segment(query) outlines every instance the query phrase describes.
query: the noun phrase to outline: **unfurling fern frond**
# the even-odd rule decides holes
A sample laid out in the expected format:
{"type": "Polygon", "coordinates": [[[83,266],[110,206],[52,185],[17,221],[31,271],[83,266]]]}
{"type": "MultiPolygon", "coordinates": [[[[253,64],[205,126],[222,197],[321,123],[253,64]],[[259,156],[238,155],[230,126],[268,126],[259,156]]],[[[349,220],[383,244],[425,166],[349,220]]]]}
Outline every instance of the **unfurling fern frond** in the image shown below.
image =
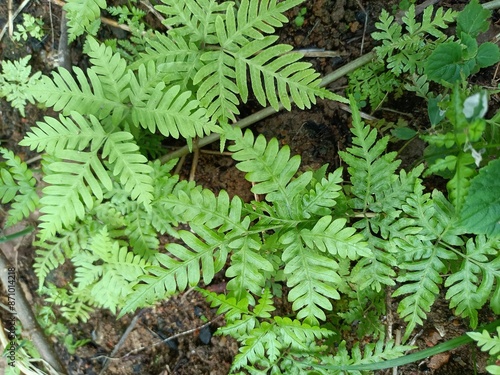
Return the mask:
{"type": "Polygon", "coordinates": [[[72,40],[86,32],[92,35],[96,34],[100,24],[100,15],[101,9],[105,9],[107,5],[105,0],[68,0],[63,8],[67,12],[68,26],[68,38],[70,43],[72,40]]]}
{"type": "Polygon", "coordinates": [[[0,154],[5,161],[6,168],[2,166],[0,170],[0,202],[4,204],[12,202],[5,225],[7,227],[11,226],[25,218],[38,207],[39,197],[36,191],[36,181],[31,171],[23,161],[11,151],[0,147],[0,154]]]}

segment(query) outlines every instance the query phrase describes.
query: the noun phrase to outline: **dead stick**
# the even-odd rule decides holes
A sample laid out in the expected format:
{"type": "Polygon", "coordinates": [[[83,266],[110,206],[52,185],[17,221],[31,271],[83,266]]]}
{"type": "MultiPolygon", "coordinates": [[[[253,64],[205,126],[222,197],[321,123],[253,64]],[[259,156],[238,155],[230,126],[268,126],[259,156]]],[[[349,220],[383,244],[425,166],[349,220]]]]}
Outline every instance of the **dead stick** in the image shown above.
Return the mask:
{"type": "MultiPolygon", "coordinates": [[[[53,369],[62,374],[67,374],[51,343],[47,340],[38,324],[29,304],[18,282],[16,273],[14,282],[16,282],[14,295],[15,299],[15,312],[23,327],[23,332],[25,332],[33,343],[40,355],[53,369]]],[[[5,256],[2,243],[0,246],[0,279],[5,289],[8,290],[8,286],[12,284],[12,280],[9,276],[9,272],[8,270],[13,268],[5,256]]]]}

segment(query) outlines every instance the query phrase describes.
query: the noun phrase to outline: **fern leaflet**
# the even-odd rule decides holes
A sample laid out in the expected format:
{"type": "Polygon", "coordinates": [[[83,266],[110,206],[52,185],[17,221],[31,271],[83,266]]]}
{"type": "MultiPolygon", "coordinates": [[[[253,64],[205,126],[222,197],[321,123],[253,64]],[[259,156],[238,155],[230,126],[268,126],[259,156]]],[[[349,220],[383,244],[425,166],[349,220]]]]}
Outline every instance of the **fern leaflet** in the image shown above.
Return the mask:
{"type": "Polygon", "coordinates": [[[5,227],[11,226],[29,216],[29,214],[35,210],[39,202],[39,198],[36,189],[36,181],[32,173],[28,168],[26,163],[22,162],[18,156],[15,156],[13,152],[0,147],[0,155],[4,158],[7,168],[0,168],[0,202],[4,204],[12,202],[11,206],[8,212],[8,217],[5,223],[5,227]]]}

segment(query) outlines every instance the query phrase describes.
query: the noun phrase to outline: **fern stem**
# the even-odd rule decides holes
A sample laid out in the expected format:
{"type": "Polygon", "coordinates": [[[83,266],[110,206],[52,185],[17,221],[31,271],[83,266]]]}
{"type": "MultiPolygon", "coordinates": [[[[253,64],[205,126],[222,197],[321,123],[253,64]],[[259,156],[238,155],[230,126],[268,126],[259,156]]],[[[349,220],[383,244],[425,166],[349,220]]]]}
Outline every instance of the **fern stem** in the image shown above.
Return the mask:
{"type": "MultiPolygon", "coordinates": [[[[323,78],[320,84],[322,88],[348,74],[369,62],[377,55],[373,51],[362,56],[340,68],[332,72],[323,78]]],[[[233,124],[234,127],[245,128],[278,112],[270,106],[269,106],[245,118],[240,120],[233,124]]],[[[190,153],[188,146],[185,146],[163,156],[159,159],[163,164],[170,160],[182,157],[182,156],[190,153]]],[[[198,140],[198,147],[203,147],[216,141],[221,137],[216,132],[198,140]]],[[[280,102],[279,109],[280,111],[284,108],[280,102]]]]}

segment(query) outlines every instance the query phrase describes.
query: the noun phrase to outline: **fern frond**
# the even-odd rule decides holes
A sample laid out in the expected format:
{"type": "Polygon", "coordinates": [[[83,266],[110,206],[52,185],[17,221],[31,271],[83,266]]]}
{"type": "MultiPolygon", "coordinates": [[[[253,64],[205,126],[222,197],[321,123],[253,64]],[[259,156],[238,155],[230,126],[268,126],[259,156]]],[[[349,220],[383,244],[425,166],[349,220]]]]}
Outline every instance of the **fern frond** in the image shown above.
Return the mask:
{"type": "MultiPolygon", "coordinates": [[[[166,84],[173,85],[180,85],[183,91],[187,91],[197,71],[204,65],[200,58],[202,52],[196,44],[186,40],[176,32],[171,32],[167,36],[160,33],[156,32],[153,38],[146,39],[147,46],[145,53],[140,53],[140,56],[130,65],[130,69],[135,70],[139,69],[143,65],[149,68],[153,63],[156,68],[156,74],[162,75],[162,79],[166,84]]],[[[149,77],[154,76],[154,72],[151,73],[149,77]]],[[[146,80],[141,80],[142,86],[146,80]]],[[[148,86],[154,87],[155,85],[149,84],[148,86]]],[[[150,77],[147,81],[151,81],[150,77]]]]}
{"type": "Polygon", "coordinates": [[[289,21],[283,13],[292,8],[302,3],[304,0],[289,0],[278,2],[274,1],[244,0],[240,2],[236,15],[232,7],[228,7],[226,11],[225,18],[227,29],[227,38],[223,47],[227,47],[234,43],[239,45],[243,45],[247,39],[259,40],[264,38],[264,34],[273,34],[276,27],[281,27],[289,21]]]}
{"type": "MultiPolygon", "coordinates": [[[[107,135],[98,120],[93,115],[89,115],[90,123],[78,112],[71,112],[71,118],[60,115],[58,120],[51,117],[45,117],[43,122],[37,122],[38,127],[32,128],[20,143],[21,146],[28,146],[32,150],[39,152],[45,151],[51,155],[58,156],[67,149],[72,150],[82,151],[88,147],[93,151],[99,148],[107,135]]],[[[109,178],[102,182],[110,187],[109,178]]]]}
{"type": "Polygon", "coordinates": [[[258,235],[254,235],[238,239],[232,242],[229,246],[234,248],[230,266],[225,273],[226,277],[231,278],[227,284],[227,289],[231,291],[236,298],[240,299],[247,296],[251,304],[254,304],[253,297],[247,293],[249,292],[259,296],[267,279],[264,273],[271,273],[275,270],[272,263],[262,254],[259,251],[263,245],[258,235]]]}
{"type": "Polygon", "coordinates": [[[152,167],[146,164],[147,160],[143,155],[138,152],[139,148],[135,143],[131,142],[133,138],[132,134],[125,132],[116,132],[108,135],[102,149],[102,157],[107,159],[112,166],[113,174],[119,177],[119,181],[130,194],[131,198],[148,207],[153,199],[153,182],[151,177],[152,167]]]}
{"type": "Polygon", "coordinates": [[[70,43],[77,37],[86,32],[92,35],[96,33],[100,23],[100,13],[101,9],[105,9],[107,5],[105,0],[68,0],[63,8],[67,12],[68,26],[68,38],[70,43]]]}
{"type": "Polygon", "coordinates": [[[345,98],[338,96],[319,86],[320,81],[319,74],[312,69],[310,63],[298,61],[304,56],[296,52],[290,52],[293,47],[283,44],[272,46],[278,37],[268,36],[260,40],[253,41],[234,52],[230,52],[235,58],[234,65],[237,85],[243,102],[246,102],[248,90],[247,85],[247,72],[249,72],[253,93],[262,106],[266,106],[267,102],[278,111],[280,101],[287,110],[291,109],[291,98],[300,109],[309,108],[316,102],[316,97],[325,98],[346,102],[345,98]]]}
{"type": "Polygon", "coordinates": [[[283,347],[282,343],[279,342],[273,325],[264,321],[262,324],[251,330],[243,341],[238,353],[233,360],[231,368],[231,373],[243,367],[247,369],[249,365],[253,365],[257,367],[269,368],[273,362],[277,360],[280,351],[283,347]]]}
{"type": "MultiPolygon", "coordinates": [[[[218,307],[217,314],[224,314],[224,317],[227,323],[225,326],[219,328],[217,332],[221,334],[233,336],[235,338],[240,338],[246,336],[248,332],[255,328],[259,323],[255,312],[259,305],[256,306],[253,311],[249,311],[249,302],[246,298],[238,299],[231,295],[218,294],[202,289],[197,290],[204,296],[211,305],[211,307],[218,307]]],[[[263,298],[269,298],[267,291],[263,293],[263,298]]],[[[272,304],[272,300],[264,303],[264,305],[272,304]]]]}
{"type": "Polygon", "coordinates": [[[209,37],[214,31],[215,18],[220,15],[230,6],[230,2],[224,2],[220,4],[214,0],[186,0],[181,2],[174,0],[161,0],[164,5],[156,5],[156,9],[167,16],[162,22],[166,27],[175,26],[175,32],[185,37],[189,37],[192,41],[198,41],[211,44],[215,41],[209,37]]]}
{"type": "Polygon", "coordinates": [[[41,291],[44,286],[45,280],[50,271],[55,269],[64,263],[65,259],[70,259],[73,253],[73,248],[76,243],[78,243],[78,236],[76,231],[71,230],[61,232],[58,236],[51,237],[50,241],[37,241],[33,244],[37,247],[34,266],[33,266],[39,282],[39,291],[41,291]]]}
{"type": "Polygon", "coordinates": [[[478,236],[474,241],[471,237],[466,244],[466,253],[462,255],[464,257],[459,270],[448,277],[445,283],[445,287],[449,287],[445,298],[450,300],[450,308],[455,310],[455,314],[464,318],[469,317],[471,328],[476,329],[478,322],[478,310],[486,303],[492,292],[492,288],[496,279],[500,280],[500,258],[497,257],[499,249],[494,249],[494,241],[489,241],[483,236],[478,236]]]}
{"type": "Polygon", "coordinates": [[[49,165],[43,180],[50,185],[42,189],[43,195],[40,201],[41,206],[40,210],[43,214],[40,219],[41,236],[41,240],[45,240],[59,232],[64,228],[68,228],[79,219],[83,219],[85,215],[85,207],[89,210],[93,208],[94,204],[94,199],[91,193],[102,199],[102,191],[100,183],[96,180],[93,171],[93,167],[98,165],[102,168],[100,161],[95,153],[65,150],[67,151],[59,153],[61,157],[66,157],[74,162],[54,162],[49,165]],[[88,189],[91,185],[93,190],[88,189]]]}
{"type": "Polygon", "coordinates": [[[376,343],[365,345],[363,352],[359,343],[354,344],[350,354],[345,341],[341,342],[338,347],[337,352],[334,356],[328,355],[320,357],[322,364],[316,365],[317,364],[304,363],[304,365],[310,365],[322,374],[343,374],[347,372],[350,374],[360,375],[365,372],[353,370],[346,370],[349,366],[382,362],[383,361],[400,357],[404,355],[406,351],[414,349],[414,346],[404,345],[395,345],[393,340],[386,342],[382,336],[376,343]]]}
{"type": "MultiPolygon", "coordinates": [[[[147,213],[138,206],[135,210],[127,214],[127,220],[129,223],[124,233],[129,237],[131,246],[135,254],[139,255],[144,259],[150,261],[154,261],[155,256],[158,252],[158,249],[160,244],[151,222],[149,222],[147,213]]],[[[153,208],[152,212],[155,211],[153,208]]]]}
{"type": "Polygon", "coordinates": [[[327,252],[335,256],[355,260],[361,257],[370,257],[372,253],[367,243],[363,241],[363,236],[360,234],[355,234],[356,230],[351,227],[345,227],[346,219],[334,219],[330,216],[323,216],[317,222],[311,230],[303,228],[300,232],[300,236],[308,248],[313,249],[318,249],[322,252],[327,252]]]}
{"type": "Polygon", "coordinates": [[[324,177],[319,181],[316,182],[308,192],[303,195],[302,202],[302,209],[304,218],[308,219],[313,215],[323,216],[328,215],[336,204],[336,200],[340,195],[342,179],[342,169],[340,168],[331,173],[326,178],[324,177]]]}
{"type": "Polygon", "coordinates": [[[11,226],[29,216],[29,214],[35,210],[39,202],[39,197],[36,191],[36,181],[31,171],[23,161],[11,151],[0,147],[0,155],[4,158],[7,168],[0,168],[0,202],[4,204],[12,202],[5,225],[5,227],[11,226]]]}
{"type": "Polygon", "coordinates": [[[226,246],[221,246],[226,242],[223,236],[207,228],[203,228],[192,225],[194,231],[203,236],[203,241],[190,232],[184,231],[179,231],[179,236],[189,248],[172,242],[166,246],[170,255],[157,253],[156,257],[161,266],[154,266],[148,267],[149,274],[140,278],[144,283],[138,284],[134,291],[127,301],[120,314],[121,317],[126,313],[134,310],[140,306],[153,303],[178,291],[183,291],[188,286],[196,286],[200,280],[200,263],[203,270],[203,280],[206,285],[211,281],[216,272],[220,271],[226,262],[227,254],[226,246]]]}
{"type": "Polygon", "coordinates": [[[92,69],[88,69],[86,74],[78,67],[74,65],[73,70],[76,80],[66,69],[59,67],[57,71],[52,72],[52,79],[47,76],[42,76],[42,78],[32,90],[37,101],[51,107],[56,111],[62,111],[62,115],[68,115],[73,111],[77,111],[81,114],[92,114],[101,119],[107,116],[111,113],[118,107],[124,106],[121,102],[117,102],[110,99],[105,96],[103,87],[98,77],[92,69]]]}
{"type": "MultiPolygon", "coordinates": [[[[245,177],[248,181],[256,183],[252,188],[252,192],[256,194],[267,194],[266,200],[271,201],[284,200],[288,209],[291,209],[293,196],[290,196],[286,190],[287,185],[298,170],[300,163],[300,156],[297,155],[290,158],[290,149],[286,146],[280,148],[277,140],[273,138],[267,143],[263,135],[259,135],[255,140],[252,133],[248,130],[239,140],[235,140],[235,144],[228,147],[230,151],[234,152],[233,158],[238,161],[237,168],[242,171],[247,173],[245,177]],[[279,194],[270,195],[275,192],[279,194]]],[[[308,174],[309,180],[306,184],[312,179],[312,174],[308,174]]]]}
{"type": "Polygon", "coordinates": [[[204,53],[200,56],[200,60],[206,64],[198,70],[193,79],[193,84],[197,85],[200,84],[197,91],[197,98],[203,107],[207,108],[207,116],[225,122],[229,119],[236,121],[235,115],[240,113],[237,106],[240,102],[237,96],[239,93],[239,89],[235,82],[236,74],[234,70],[234,58],[229,54],[224,51],[209,51],[204,53]]]}
{"type": "Polygon", "coordinates": [[[72,258],[73,262],[76,268],[75,275],[75,283],[77,283],[79,289],[90,289],[89,301],[95,304],[110,309],[114,314],[117,307],[123,304],[127,297],[131,294],[133,287],[138,281],[139,277],[143,275],[148,264],[144,258],[131,252],[125,247],[120,247],[119,243],[109,237],[106,227],[104,227],[98,234],[94,236],[86,251],[81,251],[72,258]]]}
{"type": "Polygon", "coordinates": [[[186,139],[203,136],[210,133],[212,126],[205,114],[207,110],[200,108],[198,100],[192,99],[190,91],[180,92],[181,86],[173,86],[164,92],[165,85],[161,81],[151,92],[141,96],[142,89],[140,83],[132,79],[131,84],[132,89],[130,94],[130,98],[133,105],[131,113],[132,122],[137,126],[141,126],[148,129],[153,134],[157,129],[165,136],[171,136],[178,139],[181,136],[186,139]]]}
{"type": "Polygon", "coordinates": [[[500,351],[500,327],[497,327],[496,335],[491,336],[487,330],[483,330],[482,333],[478,332],[468,332],[467,335],[477,342],[477,346],[481,347],[481,351],[487,352],[491,355],[497,355],[500,351]]]}
{"type": "Polygon", "coordinates": [[[355,197],[352,202],[353,208],[367,210],[370,204],[374,203],[374,196],[375,192],[384,191],[390,186],[390,182],[394,180],[393,176],[400,163],[396,158],[396,152],[385,153],[387,146],[390,137],[385,137],[377,141],[377,133],[376,129],[371,129],[362,122],[356,102],[352,97],[350,103],[352,109],[353,119],[353,127],[351,130],[354,136],[352,141],[353,146],[339,153],[343,160],[349,165],[348,170],[351,177],[352,191],[355,197]]]}
{"type": "Polygon", "coordinates": [[[319,324],[318,319],[324,320],[326,317],[323,310],[331,310],[332,306],[330,299],[339,299],[340,297],[336,287],[342,284],[342,280],[337,272],[338,268],[338,263],[332,259],[323,256],[318,252],[304,246],[296,233],[289,231],[279,240],[285,245],[285,249],[282,255],[282,259],[285,264],[284,274],[287,280],[287,286],[291,288],[287,298],[293,303],[292,308],[297,312],[297,319],[304,319],[309,324],[316,326],[319,324]]]}

